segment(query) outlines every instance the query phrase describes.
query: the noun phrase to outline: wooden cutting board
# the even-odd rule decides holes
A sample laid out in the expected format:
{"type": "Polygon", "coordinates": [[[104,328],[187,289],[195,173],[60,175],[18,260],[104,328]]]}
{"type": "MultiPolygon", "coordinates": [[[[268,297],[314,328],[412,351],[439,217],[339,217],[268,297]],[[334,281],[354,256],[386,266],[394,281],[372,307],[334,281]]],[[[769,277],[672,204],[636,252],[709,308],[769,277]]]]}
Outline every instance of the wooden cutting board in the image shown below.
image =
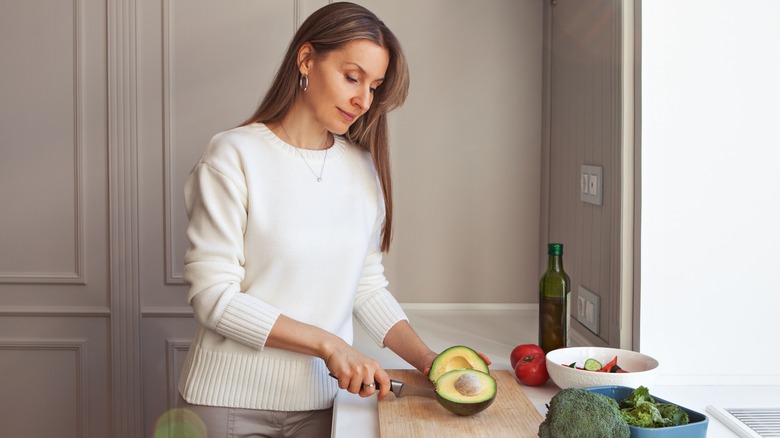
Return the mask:
{"type": "MultiPolygon", "coordinates": [[[[538,437],[538,426],[544,419],[526,396],[521,387],[507,369],[490,372],[497,382],[497,395],[492,405],[485,410],[473,416],[458,416],[446,410],[435,399],[423,397],[411,397],[395,398],[392,394],[378,402],[379,425],[381,438],[487,437],[491,438],[510,437],[538,437]]],[[[432,386],[422,374],[415,370],[386,370],[392,379],[419,386],[432,386]]]]}

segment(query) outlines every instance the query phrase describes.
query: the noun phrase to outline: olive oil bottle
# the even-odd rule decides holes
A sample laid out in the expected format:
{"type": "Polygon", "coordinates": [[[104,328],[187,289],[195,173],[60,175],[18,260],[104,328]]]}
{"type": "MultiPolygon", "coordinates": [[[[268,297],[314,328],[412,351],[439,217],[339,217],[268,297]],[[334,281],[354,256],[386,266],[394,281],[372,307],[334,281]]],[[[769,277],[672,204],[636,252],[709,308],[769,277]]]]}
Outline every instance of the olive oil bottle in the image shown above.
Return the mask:
{"type": "Polygon", "coordinates": [[[558,348],[568,346],[570,309],[570,280],[563,267],[563,243],[550,243],[548,247],[548,266],[540,281],[539,314],[539,345],[545,353],[558,348]]]}

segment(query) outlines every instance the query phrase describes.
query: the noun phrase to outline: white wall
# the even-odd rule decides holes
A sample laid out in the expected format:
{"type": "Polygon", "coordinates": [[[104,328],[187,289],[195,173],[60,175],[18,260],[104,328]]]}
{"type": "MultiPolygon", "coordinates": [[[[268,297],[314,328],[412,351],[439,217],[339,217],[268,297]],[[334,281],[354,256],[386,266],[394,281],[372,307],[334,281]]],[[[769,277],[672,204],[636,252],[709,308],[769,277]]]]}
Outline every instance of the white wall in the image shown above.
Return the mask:
{"type": "Polygon", "coordinates": [[[780,383],[780,350],[778,346],[780,294],[777,271],[780,266],[780,178],[777,171],[780,160],[780,139],[776,128],[780,113],[780,2],[773,0],[655,0],[642,3],[642,220],[640,349],[658,358],[664,367],[662,381],[695,383],[780,383]]]}

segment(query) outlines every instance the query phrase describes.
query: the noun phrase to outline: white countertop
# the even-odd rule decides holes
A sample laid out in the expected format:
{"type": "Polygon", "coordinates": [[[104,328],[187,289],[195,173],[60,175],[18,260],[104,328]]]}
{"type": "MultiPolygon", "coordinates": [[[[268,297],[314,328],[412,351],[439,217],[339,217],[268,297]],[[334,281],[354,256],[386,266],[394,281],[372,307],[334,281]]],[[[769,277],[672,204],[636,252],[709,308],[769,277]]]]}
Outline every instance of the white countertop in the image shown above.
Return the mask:
{"type": "MultiPolygon", "coordinates": [[[[511,369],[508,355],[515,346],[524,343],[536,343],[537,323],[536,311],[520,309],[496,310],[483,310],[479,309],[457,310],[409,309],[405,308],[414,328],[433,350],[440,351],[452,345],[467,345],[486,353],[493,362],[491,370],[511,369]]],[[[653,395],[707,415],[709,419],[707,434],[709,438],[740,437],[706,411],[709,405],[725,408],[750,407],[780,407],[780,386],[742,386],[668,385],[656,385],[650,390],[653,395]]],[[[379,437],[379,428],[376,397],[364,398],[342,391],[336,399],[332,434],[333,438],[353,438],[359,430],[359,436],[369,438],[379,437]]],[[[360,328],[356,327],[354,344],[365,353],[375,358],[385,369],[408,369],[413,368],[387,349],[378,348],[360,328]]],[[[538,387],[522,387],[529,400],[542,412],[546,411],[545,405],[559,390],[550,380],[545,385],[538,387]]]]}

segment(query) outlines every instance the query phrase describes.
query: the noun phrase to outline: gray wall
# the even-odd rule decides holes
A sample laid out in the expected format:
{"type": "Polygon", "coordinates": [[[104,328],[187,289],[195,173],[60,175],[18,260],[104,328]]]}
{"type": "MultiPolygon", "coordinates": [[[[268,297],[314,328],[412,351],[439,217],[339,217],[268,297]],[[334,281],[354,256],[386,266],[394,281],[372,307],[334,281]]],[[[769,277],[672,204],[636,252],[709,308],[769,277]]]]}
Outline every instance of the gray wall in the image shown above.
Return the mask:
{"type": "MultiPolygon", "coordinates": [[[[0,7],[0,131],[0,345],[0,408],[3,432],[15,436],[148,436],[154,423],[175,401],[174,383],[193,330],[180,273],[185,246],[182,188],[187,173],[213,133],[231,127],[252,112],[296,26],[324,1],[107,0],[42,1],[2,3],[0,7]],[[40,411],[61,415],[40,422],[40,411]]],[[[386,264],[393,290],[401,302],[534,304],[537,295],[540,201],[542,4],[539,0],[388,2],[364,1],[397,32],[409,55],[413,83],[409,103],[392,117],[393,162],[396,181],[397,235],[386,264]]]]}
{"type": "Polygon", "coordinates": [[[631,348],[632,319],[633,236],[634,232],[633,149],[631,117],[633,113],[633,83],[630,75],[633,63],[631,39],[633,15],[629,4],[608,0],[557,0],[553,6],[545,2],[545,74],[546,84],[542,198],[543,246],[548,242],[562,242],[564,246],[564,266],[572,281],[571,310],[574,342],[581,344],[631,348]],[[580,200],[581,165],[602,167],[602,204],[596,205],[580,200]],[[600,298],[595,309],[600,313],[593,330],[578,322],[580,287],[584,287],[600,298]]]}

